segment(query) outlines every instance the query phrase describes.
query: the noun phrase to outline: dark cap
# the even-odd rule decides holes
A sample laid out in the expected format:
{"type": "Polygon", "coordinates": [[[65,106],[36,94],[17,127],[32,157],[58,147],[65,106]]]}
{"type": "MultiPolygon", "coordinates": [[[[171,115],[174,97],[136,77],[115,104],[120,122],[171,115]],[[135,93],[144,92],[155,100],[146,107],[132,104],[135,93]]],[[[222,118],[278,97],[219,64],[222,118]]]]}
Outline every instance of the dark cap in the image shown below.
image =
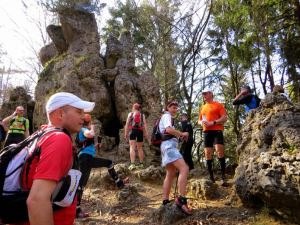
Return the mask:
{"type": "Polygon", "coordinates": [[[249,90],[247,91],[251,93],[252,91],[250,87],[251,86],[245,85],[240,88],[244,89],[249,90]]]}

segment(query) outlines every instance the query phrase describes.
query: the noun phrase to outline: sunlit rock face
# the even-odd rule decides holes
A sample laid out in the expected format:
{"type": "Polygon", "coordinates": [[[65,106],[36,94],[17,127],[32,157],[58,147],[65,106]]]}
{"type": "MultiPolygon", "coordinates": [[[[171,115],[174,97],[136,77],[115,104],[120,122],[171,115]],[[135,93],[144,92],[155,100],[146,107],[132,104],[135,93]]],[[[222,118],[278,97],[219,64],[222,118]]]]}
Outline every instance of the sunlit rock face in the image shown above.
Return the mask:
{"type": "Polygon", "coordinates": [[[245,122],[241,135],[241,140],[237,148],[237,152],[239,156],[239,165],[236,170],[235,179],[235,187],[237,193],[245,204],[256,205],[260,203],[264,204],[272,208],[280,214],[293,220],[300,221],[300,129],[300,106],[292,104],[285,96],[278,94],[268,94],[265,99],[261,102],[261,106],[257,109],[252,111],[245,122]]]}
{"type": "MultiPolygon", "coordinates": [[[[36,107],[35,109],[34,120],[36,128],[41,124],[46,123],[46,118],[45,105],[48,98],[53,94],[57,92],[64,91],[73,93],[82,98],[97,103],[92,114],[96,127],[96,133],[105,137],[114,137],[115,145],[109,144],[109,148],[116,146],[122,146],[124,151],[120,151],[127,155],[128,144],[123,138],[123,129],[128,114],[131,110],[133,103],[137,102],[141,103],[143,112],[145,115],[151,131],[152,125],[159,115],[161,107],[158,83],[153,74],[146,72],[139,74],[135,66],[134,46],[131,36],[129,32],[123,32],[119,38],[110,35],[107,41],[105,56],[100,55],[99,35],[94,14],[69,9],[66,13],[60,12],[59,17],[61,25],[60,27],[52,25],[48,26],[47,31],[52,40],[52,44],[47,47],[43,47],[40,53],[43,60],[44,69],[40,75],[39,79],[35,92],[36,107]],[[56,51],[52,50],[56,47],[56,51]]],[[[154,155],[147,144],[145,147],[146,155],[154,155]]]]}

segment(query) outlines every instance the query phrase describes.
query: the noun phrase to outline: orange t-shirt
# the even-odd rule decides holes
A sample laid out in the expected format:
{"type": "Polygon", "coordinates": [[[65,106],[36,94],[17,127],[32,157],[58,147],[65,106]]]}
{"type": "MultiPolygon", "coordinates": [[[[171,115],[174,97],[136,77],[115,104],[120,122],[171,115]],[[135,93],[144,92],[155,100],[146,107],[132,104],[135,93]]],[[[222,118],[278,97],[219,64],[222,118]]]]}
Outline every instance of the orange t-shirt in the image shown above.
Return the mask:
{"type": "MultiPolygon", "coordinates": [[[[209,121],[214,121],[220,118],[221,116],[226,115],[226,111],[223,104],[222,104],[218,102],[210,102],[212,103],[207,103],[201,107],[201,109],[199,115],[199,119],[200,121],[204,120],[209,121]]],[[[209,127],[205,127],[203,124],[203,129],[204,131],[211,130],[224,130],[224,126],[221,124],[217,124],[209,127]]]]}

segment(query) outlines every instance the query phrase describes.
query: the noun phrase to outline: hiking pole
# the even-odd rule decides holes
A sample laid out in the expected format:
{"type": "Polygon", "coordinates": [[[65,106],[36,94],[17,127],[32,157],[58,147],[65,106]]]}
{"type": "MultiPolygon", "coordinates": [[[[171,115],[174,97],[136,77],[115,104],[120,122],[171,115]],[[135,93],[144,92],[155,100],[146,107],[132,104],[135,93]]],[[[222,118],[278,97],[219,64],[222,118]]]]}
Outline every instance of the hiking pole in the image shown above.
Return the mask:
{"type": "Polygon", "coordinates": [[[177,193],[178,183],[179,171],[177,171],[177,175],[176,180],[174,194],[173,193],[174,196],[174,200],[177,196],[177,193]]]}

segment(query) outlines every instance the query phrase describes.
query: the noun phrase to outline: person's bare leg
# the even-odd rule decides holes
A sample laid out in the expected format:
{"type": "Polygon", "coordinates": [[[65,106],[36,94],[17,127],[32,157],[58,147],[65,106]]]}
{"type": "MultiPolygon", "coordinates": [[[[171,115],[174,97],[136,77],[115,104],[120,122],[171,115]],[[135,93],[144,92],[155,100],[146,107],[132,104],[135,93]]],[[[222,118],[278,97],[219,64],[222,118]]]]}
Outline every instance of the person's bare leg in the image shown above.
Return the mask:
{"type": "Polygon", "coordinates": [[[184,197],[185,197],[186,194],[187,178],[189,172],[189,168],[183,159],[182,158],[177,160],[176,161],[172,163],[179,172],[178,183],[179,194],[184,197]]]}
{"type": "Polygon", "coordinates": [[[168,200],[169,198],[170,193],[173,181],[176,175],[176,169],[171,163],[167,165],[166,166],[166,176],[164,180],[163,187],[163,200],[168,200]]]}
{"type": "Polygon", "coordinates": [[[143,163],[144,161],[144,154],[142,146],[143,146],[143,142],[137,142],[136,145],[137,145],[138,155],[140,163],[143,163]]]}
{"type": "Polygon", "coordinates": [[[135,140],[131,140],[129,141],[130,147],[130,160],[132,164],[135,163],[135,157],[136,155],[135,150],[136,146],[136,142],[135,140]]]}

